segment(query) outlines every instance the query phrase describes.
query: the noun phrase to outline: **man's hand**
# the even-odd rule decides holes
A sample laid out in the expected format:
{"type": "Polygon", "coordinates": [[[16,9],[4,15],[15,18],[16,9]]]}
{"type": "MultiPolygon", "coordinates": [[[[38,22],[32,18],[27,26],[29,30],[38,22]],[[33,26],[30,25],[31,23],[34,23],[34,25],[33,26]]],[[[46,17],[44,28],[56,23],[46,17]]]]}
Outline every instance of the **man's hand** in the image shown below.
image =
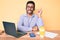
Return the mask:
{"type": "Polygon", "coordinates": [[[38,9],[37,16],[40,18],[42,14],[42,7],[39,11],[38,9]]]}
{"type": "Polygon", "coordinates": [[[2,30],[0,30],[0,35],[3,33],[5,32],[2,30]]]}
{"type": "Polygon", "coordinates": [[[38,27],[36,26],[35,25],[32,29],[32,31],[38,31],[38,27]]]}

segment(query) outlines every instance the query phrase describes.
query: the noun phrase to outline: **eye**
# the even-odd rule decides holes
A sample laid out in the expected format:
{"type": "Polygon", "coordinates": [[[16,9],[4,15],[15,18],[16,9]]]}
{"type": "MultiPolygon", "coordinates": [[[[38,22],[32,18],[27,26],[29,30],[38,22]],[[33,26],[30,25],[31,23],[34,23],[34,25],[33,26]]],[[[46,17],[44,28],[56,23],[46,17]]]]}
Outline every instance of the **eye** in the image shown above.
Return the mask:
{"type": "Polygon", "coordinates": [[[27,6],[27,8],[33,8],[33,6],[27,6]]]}

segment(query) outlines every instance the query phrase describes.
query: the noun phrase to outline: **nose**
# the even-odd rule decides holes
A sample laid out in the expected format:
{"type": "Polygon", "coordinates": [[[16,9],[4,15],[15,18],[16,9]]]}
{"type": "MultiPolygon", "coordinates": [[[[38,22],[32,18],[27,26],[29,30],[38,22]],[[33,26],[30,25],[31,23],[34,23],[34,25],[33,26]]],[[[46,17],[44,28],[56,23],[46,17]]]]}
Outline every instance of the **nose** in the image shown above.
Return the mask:
{"type": "Polygon", "coordinates": [[[31,10],[31,8],[27,8],[30,10],[31,10]]]}

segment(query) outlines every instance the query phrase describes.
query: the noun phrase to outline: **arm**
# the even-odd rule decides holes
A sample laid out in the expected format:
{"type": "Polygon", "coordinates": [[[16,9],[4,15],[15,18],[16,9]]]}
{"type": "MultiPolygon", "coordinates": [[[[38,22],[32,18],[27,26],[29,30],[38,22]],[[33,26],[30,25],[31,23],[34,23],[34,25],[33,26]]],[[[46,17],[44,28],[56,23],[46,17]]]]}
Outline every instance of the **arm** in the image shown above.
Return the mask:
{"type": "Polygon", "coordinates": [[[38,17],[37,17],[37,22],[36,22],[37,26],[36,27],[33,27],[33,30],[37,31],[36,30],[39,30],[40,27],[44,25],[41,17],[41,14],[42,14],[42,9],[39,10],[37,14],[38,17]],[[38,27],[37,27],[38,26],[38,27]]]}
{"type": "Polygon", "coordinates": [[[41,19],[42,9],[40,9],[36,15],[39,16],[37,17],[37,21],[36,24],[37,24],[37,26],[33,27],[33,29],[31,30],[36,31],[39,30],[39,27],[41,27],[42,26],[45,25],[43,24],[42,18],[41,19]],[[37,27],[38,26],[38,27],[37,27]]]}
{"type": "Polygon", "coordinates": [[[37,25],[39,27],[44,25],[43,22],[42,18],[38,18],[37,25]]]}
{"type": "Polygon", "coordinates": [[[18,30],[23,31],[31,31],[33,29],[28,27],[26,26],[25,26],[23,22],[24,18],[25,17],[21,16],[19,21],[18,24],[18,28],[17,26],[18,30]]]}
{"type": "Polygon", "coordinates": [[[36,19],[39,21],[36,22],[37,26],[34,26],[32,29],[32,31],[38,31],[40,27],[44,25],[42,19],[40,18],[36,19]]]}
{"type": "Polygon", "coordinates": [[[41,16],[42,14],[42,7],[39,11],[38,9],[37,17],[38,15],[38,22],[37,23],[38,27],[45,25],[43,23],[43,21],[41,16]]]}

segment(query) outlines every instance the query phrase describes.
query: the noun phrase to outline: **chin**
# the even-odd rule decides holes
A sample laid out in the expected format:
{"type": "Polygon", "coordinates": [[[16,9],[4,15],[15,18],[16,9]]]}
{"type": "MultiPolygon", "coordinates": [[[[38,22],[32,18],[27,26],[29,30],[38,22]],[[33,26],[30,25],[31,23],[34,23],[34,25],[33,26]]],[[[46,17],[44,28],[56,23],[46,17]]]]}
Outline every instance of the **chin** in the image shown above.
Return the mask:
{"type": "Polygon", "coordinates": [[[33,12],[28,12],[28,14],[31,14],[33,12]]]}

